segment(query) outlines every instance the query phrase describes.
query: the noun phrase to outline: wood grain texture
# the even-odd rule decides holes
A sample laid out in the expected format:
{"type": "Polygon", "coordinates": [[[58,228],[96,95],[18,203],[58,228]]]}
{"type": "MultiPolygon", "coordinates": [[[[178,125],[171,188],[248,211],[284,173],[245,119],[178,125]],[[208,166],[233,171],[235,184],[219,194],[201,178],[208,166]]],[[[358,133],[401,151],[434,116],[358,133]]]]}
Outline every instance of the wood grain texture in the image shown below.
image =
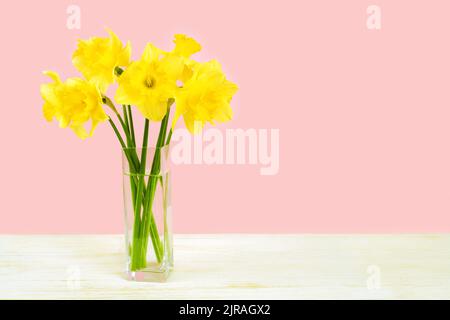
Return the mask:
{"type": "Polygon", "coordinates": [[[231,235],[175,235],[175,269],[167,283],[148,283],[130,282],[124,278],[124,248],[122,235],[108,235],[0,236],[0,299],[239,299],[343,299],[347,298],[364,299],[404,299],[425,298],[450,299],[450,235],[231,235]]]}

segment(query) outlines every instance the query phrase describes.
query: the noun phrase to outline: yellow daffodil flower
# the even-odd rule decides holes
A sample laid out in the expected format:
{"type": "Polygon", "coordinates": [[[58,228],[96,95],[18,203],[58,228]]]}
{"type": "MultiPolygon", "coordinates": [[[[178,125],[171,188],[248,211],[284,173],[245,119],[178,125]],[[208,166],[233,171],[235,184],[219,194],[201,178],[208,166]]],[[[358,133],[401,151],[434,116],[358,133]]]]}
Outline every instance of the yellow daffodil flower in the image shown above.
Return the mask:
{"type": "Polygon", "coordinates": [[[72,61],[74,65],[83,75],[86,79],[96,84],[102,92],[106,91],[107,87],[115,81],[115,67],[127,67],[130,63],[131,47],[129,43],[124,47],[122,43],[116,35],[112,31],[108,31],[110,36],[109,38],[93,37],[87,40],[78,40],[78,46],[72,57],[72,61]]]}
{"type": "Polygon", "coordinates": [[[173,37],[175,38],[173,42],[174,42],[175,46],[173,53],[182,57],[188,58],[193,54],[201,50],[201,45],[195,40],[194,39],[182,34],[177,34],[173,37]]]}
{"type": "Polygon", "coordinates": [[[163,51],[151,44],[147,45],[140,59],[130,64],[131,44],[124,45],[111,30],[108,38],[93,37],[87,40],[79,40],[77,48],[73,55],[73,63],[86,79],[70,78],[63,83],[55,72],[46,72],[54,81],[41,86],[41,93],[45,101],[43,109],[45,118],[50,121],[55,117],[59,122],[61,127],[71,127],[79,137],[84,139],[92,134],[98,123],[108,119],[102,106],[102,98],[108,86],[117,80],[119,84],[114,98],[119,104],[136,106],[145,118],[155,121],[161,121],[167,113],[168,100],[175,99],[176,107],[172,128],[182,115],[189,131],[195,133],[201,129],[206,122],[211,123],[229,121],[232,117],[231,100],[238,88],[235,84],[227,80],[218,62],[214,60],[206,63],[200,63],[191,59],[192,55],[201,50],[201,45],[194,39],[182,34],[176,34],[173,41],[175,45],[172,51],[163,51]],[[84,126],[89,120],[93,123],[91,130],[87,132],[84,126]],[[196,126],[196,121],[202,125],[196,126]]]}
{"type": "Polygon", "coordinates": [[[181,61],[181,69],[179,64],[177,67],[180,68],[177,70],[178,74],[177,79],[178,81],[177,86],[182,87],[184,82],[191,78],[193,74],[193,68],[196,63],[198,63],[191,59],[190,58],[191,55],[201,50],[201,45],[194,39],[181,34],[176,34],[173,41],[175,45],[175,47],[172,51],[167,53],[168,56],[175,57],[181,61]]]}
{"type": "Polygon", "coordinates": [[[176,83],[183,66],[182,61],[174,55],[168,55],[153,45],[148,43],[140,60],[133,62],[121,75],[118,79],[118,88],[115,95],[115,100],[120,104],[131,105],[135,105],[147,119],[158,121],[162,120],[167,111],[167,103],[169,99],[174,97],[177,87],[176,83]]]}
{"type": "Polygon", "coordinates": [[[41,85],[41,94],[44,100],[43,113],[47,121],[52,121],[53,117],[57,119],[61,128],[70,127],[79,138],[84,139],[92,135],[98,123],[109,119],[102,106],[102,96],[95,84],[79,78],[69,78],[63,83],[57,73],[48,71],[43,73],[51,78],[54,82],[41,85]],[[89,132],[85,129],[85,123],[91,120],[91,128],[89,132]]]}
{"type": "Polygon", "coordinates": [[[222,71],[220,64],[217,61],[213,60],[205,63],[193,63],[191,66],[193,70],[192,76],[183,84],[183,87],[178,89],[176,97],[176,109],[173,124],[174,126],[179,117],[183,116],[185,124],[189,131],[193,133],[197,133],[207,121],[214,125],[215,121],[222,122],[229,121],[232,117],[232,111],[230,104],[232,97],[236,92],[238,88],[235,84],[227,80],[222,71]],[[196,126],[196,122],[201,124],[196,126]]]}

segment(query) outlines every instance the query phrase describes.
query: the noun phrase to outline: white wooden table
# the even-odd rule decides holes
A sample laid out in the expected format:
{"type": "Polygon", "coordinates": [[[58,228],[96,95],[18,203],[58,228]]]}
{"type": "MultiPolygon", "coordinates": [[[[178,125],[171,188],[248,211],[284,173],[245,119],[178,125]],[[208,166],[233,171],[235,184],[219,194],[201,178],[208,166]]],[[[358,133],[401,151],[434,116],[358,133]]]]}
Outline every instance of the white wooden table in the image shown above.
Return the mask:
{"type": "Polygon", "coordinates": [[[450,299],[450,235],[231,235],[175,235],[175,269],[167,283],[150,283],[130,282],[124,278],[124,248],[122,236],[110,235],[0,236],[0,299],[233,299],[338,299],[353,298],[360,299],[429,298],[450,299]]]}

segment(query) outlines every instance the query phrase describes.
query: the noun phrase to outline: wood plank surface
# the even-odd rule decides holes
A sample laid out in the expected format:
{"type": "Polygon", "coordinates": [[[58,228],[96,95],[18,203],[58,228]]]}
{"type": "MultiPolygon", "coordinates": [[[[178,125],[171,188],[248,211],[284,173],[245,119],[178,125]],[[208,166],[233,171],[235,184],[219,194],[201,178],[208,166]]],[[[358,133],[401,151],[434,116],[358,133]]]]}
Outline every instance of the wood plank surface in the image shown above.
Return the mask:
{"type": "Polygon", "coordinates": [[[148,283],[128,281],[123,274],[125,261],[123,235],[0,235],[0,299],[347,299],[432,299],[450,299],[450,235],[444,235],[267,235],[215,234],[211,235],[175,235],[174,240],[175,268],[167,283],[148,283]]]}

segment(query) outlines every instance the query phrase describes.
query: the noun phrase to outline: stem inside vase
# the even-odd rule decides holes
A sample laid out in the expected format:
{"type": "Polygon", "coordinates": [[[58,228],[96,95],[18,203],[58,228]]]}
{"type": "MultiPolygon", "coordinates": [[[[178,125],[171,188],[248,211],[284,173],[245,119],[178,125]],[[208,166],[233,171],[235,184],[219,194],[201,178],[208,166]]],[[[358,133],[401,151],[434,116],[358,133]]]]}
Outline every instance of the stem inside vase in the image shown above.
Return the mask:
{"type": "MultiPolygon", "coordinates": [[[[165,186],[166,182],[161,171],[162,151],[166,138],[170,108],[169,104],[167,113],[161,123],[158,139],[155,148],[148,149],[148,129],[149,123],[147,119],[145,123],[144,135],[139,166],[136,166],[135,161],[138,153],[135,148],[132,150],[124,150],[125,159],[128,163],[130,174],[129,180],[132,206],[133,210],[132,239],[130,246],[130,267],[131,271],[137,271],[147,267],[147,263],[148,239],[151,238],[153,252],[156,259],[157,264],[161,264],[164,260],[166,248],[167,222],[167,194],[168,190],[165,186]],[[163,200],[162,203],[163,229],[164,246],[161,240],[154,212],[161,208],[155,208],[155,194],[158,188],[159,181],[163,200]],[[147,161],[147,154],[150,150],[154,151],[150,172],[146,171],[147,161]]],[[[131,119],[128,115],[126,123],[131,119]]],[[[163,160],[167,162],[166,155],[163,160]]]]}

